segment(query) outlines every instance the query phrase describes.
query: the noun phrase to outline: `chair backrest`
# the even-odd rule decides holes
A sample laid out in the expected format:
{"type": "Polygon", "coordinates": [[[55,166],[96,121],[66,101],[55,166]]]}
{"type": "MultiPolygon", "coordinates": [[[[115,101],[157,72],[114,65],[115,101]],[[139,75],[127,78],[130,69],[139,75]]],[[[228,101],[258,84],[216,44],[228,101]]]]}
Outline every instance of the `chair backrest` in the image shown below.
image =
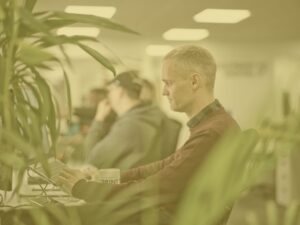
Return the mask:
{"type": "Polygon", "coordinates": [[[161,156],[164,158],[175,152],[177,146],[178,140],[179,135],[182,127],[182,124],[178,121],[174,119],[166,117],[163,121],[162,124],[161,136],[162,140],[161,144],[162,148],[161,156]]]}

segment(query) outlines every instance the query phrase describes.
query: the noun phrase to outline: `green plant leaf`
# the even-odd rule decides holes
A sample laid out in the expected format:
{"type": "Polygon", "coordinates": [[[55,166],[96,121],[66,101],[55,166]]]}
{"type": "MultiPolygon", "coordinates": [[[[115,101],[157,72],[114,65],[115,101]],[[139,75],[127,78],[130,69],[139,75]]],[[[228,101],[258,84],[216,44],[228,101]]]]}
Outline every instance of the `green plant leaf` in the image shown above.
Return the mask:
{"type": "Polygon", "coordinates": [[[5,78],[4,73],[5,75],[4,70],[5,59],[0,55],[0,89],[1,95],[5,89],[4,88],[4,82],[5,78]]]}
{"type": "Polygon", "coordinates": [[[5,13],[2,7],[0,7],[0,21],[3,21],[5,18],[5,13]]]}
{"type": "Polygon", "coordinates": [[[40,11],[38,12],[34,12],[31,14],[35,17],[43,17],[44,15],[45,19],[49,18],[50,15],[51,17],[51,12],[49,11],[40,11]]]}
{"type": "MultiPolygon", "coordinates": [[[[19,127],[28,132],[27,134],[29,138],[25,141],[29,143],[33,146],[34,154],[30,154],[30,159],[31,158],[35,157],[36,161],[41,162],[42,165],[46,172],[47,173],[49,173],[49,169],[47,163],[47,153],[45,148],[49,146],[44,146],[44,142],[47,138],[48,140],[48,135],[46,134],[47,128],[45,123],[41,123],[40,119],[36,112],[39,112],[31,109],[31,107],[27,107],[26,104],[21,104],[17,106],[18,113],[17,114],[20,125],[19,127]]],[[[25,136],[22,132],[19,136],[25,136]]]]}
{"type": "Polygon", "coordinates": [[[30,134],[29,132],[30,138],[30,143],[34,146],[38,148],[42,146],[42,135],[41,128],[42,124],[40,123],[39,119],[31,108],[27,107],[25,107],[27,106],[23,104],[19,106],[18,107],[21,113],[25,114],[22,116],[19,115],[21,114],[18,114],[19,118],[20,123],[21,121],[23,126],[28,126],[30,130],[30,134]]]}
{"type": "MultiPolygon", "coordinates": [[[[35,81],[37,85],[39,92],[42,97],[42,103],[44,106],[44,113],[43,118],[46,118],[44,119],[49,120],[50,110],[51,112],[51,107],[54,107],[52,103],[52,99],[51,92],[50,88],[46,81],[39,75],[35,78],[35,81]]],[[[50,121],[53,123],[55,123],[55,121],[50,121]]]]}
{"type": "Polygon", "coordinates": [[[19,32],[19,36],[23,36],[26,35],[26,32],[32,32],[41,33],[45,34],[44,38],[48,39],[48,41],[55,43],[59,43],[59,42],[55,36],[50,33],[51,29],[50,27],[49,27],[44,23],[33,16],[28,10],[24,9],[20,9],[20,17],[21,27],[22,25],[25,26],[19,32]],[[24,33],[25,31],[25,35],[24,33]]]}
{"type": "Polygon", "coordinates": [[[292,202],[288,207],[287,209],[284,217],[284,221],[283,225],[292,225],[297,224],[296,219],[297,221],[297,216],[298,218],[298,222],[300,218],[297,215],[300,211],[300,206],[299,202],[292,202]]]}
{"type": "Polygon", "coordinates": [[[25,3],[25,8],[29,11],[31,12],[36,4],[37,0],[26,0],[25,3]]]}
{"type": "Polygon", "coordinates": [[[133,34],[139,34],[139,33],[128,28],[122,25],[113,22],[108,19],[91,15],[86,15],[69,13],[61,12],[53,12],[53,16],[64,19],[74,21],[74,22],[88,24],[93,25],[97,27],[102,27],[114,30],[116,30],[133,34]]]}
{"type": "Polygon", "coordinates": [[[52,30],[53,29],[55,29],[71,25],[75,23],[75,22],[71,20],[61,19],[48,19],[43,22],[52,30]]]}
{"type": "MultiPolygon", "coordinates": [[[[236,198],[240,195],[241,191],[245,189],[252,181],[245,176],[247,169],[248,163],[253,160],[253,156],[255,147],[257,144],[258,136],[248,132],[237,135],[235,134],[224,137],[210,152],[205,159],[205,163],[201,166],[192,180],[186,192],[185,196],[179,209],[179,213],[175,223],[177,225],[193,224],[202,225],[209,225],[218,223],[221,219],[226,214],[236,198]]],[[[261,167],[257,167],[259,169],[251,171],[254,173],[261,173],[261,167]]]]}
{"type": "Polygon", "coordinates": [[[51,143],[56,143],[56,140],[58,136],[58,131],[59,131],[56,125],[57,121],[56,120],[56,108],[58,107],[54,102],[54,101],[51,90],[49,86],[45,80],[35,68],[31,67],[30,68],[33,73],[34,73],[35,77],[35,82],[42,97],[43,104],[45,108],[45,112],[47,120],[46,121],[46,125],[49,130],[49,133],[51,137],[51,143]]]}
{"type": "Polygon", "coordinates": [[[29,66],[31,66],[40,65],[46,61],[50,61],[55,59],[55,57],[51,54],[49,52],[45,51],[38,47],[33,45],[30,45],[22,44],[19,52],[18,57],[23,63],[29,66]]]}
{"type": "Polygon", "coordinates": [[[41,64],[34,66],[38,69],[51,70],[49,71],[53,70],[53,68],[47,65],[45,64],[47,63],[41,63],[41,64]]]}
{"type": "Polygon", "coordinates": [[[101,54],[95,50],[88,46],[81,44],[78,45],[86,52],[99,62],[105,67],[110,70],[113,74],[114,75],[116,75],[116,73],[115,69],[109,60],[101,54]]]}
{"type": "MultiPolygon", "coordinates": [[[[49,32],[58,28],[68,26],[74,24],[74,21],[67,20],[61,19],[51,19],[43,21],[43,18],[40,22],[44,24],[47,28],[49,32]]],[[[19,36],[22,37],[31,37],[36,34],[41,32],[40,30],[32,29],[27,26],[23,24],[21,24],[20,29],[19,36]]]]}
{"type": "Polygon", "coordinates": [[[45,96],[42,96],[36,85],[32,84],[33,83],[27,82],[24,78],[22,81],[23,85],[24,84],[26,91],[30,93],[31,95],[32,96],[28,97],[28,104],[31,109],[31,110],[36,111],[38,110],[38,114],[37,112],[36,115],[40,120],[41,123],[45,123],[47,119],[47,115],[48,111],[47,112],[48,107],[45,108],[45,104],[43,104],[43,99],[41,99],[45,96]],[[34,105],[33,106],[33,101],[36,104],[34,105]]]}
{"type": "Polygon", "coordinates": [[[49,114],[49,102],[46,101],[50,99],[51,99],[51,92],[50,88],[48,84],[38,71],[31,67],[31,69],[33,72],[34,70],[35,76],[34,80],[41,97],[42,97],[42,99],[43,105],[47,105],[48,107],[47,111],[46,109],[46,114],[49,114]]]}
{"type": "Polygon", "coordinates": [[[246,213],[245,220],[246,222],[247,220],[247,225],[260,225],[258,221],[259,221],[258,218],[257,214],[255,214],[255,213],[251,211],[251,212],[246,213]]]}
{"type": "Polygon", "coordinates": [[[46,212],[45,209],[39,208],[34,209],[36,210],[31,210],[29,213],[29,217],[30,217],[34,224],[48,225],[52,225],[51,224],[49,217],[46,212]]]}
{"type": "Polygon", "coordinates": [[[21,157],[15,154],[7,152],[2,152],[1,155],[0,159],[0,163],[2,163],[8,166],[13,166],[15,170],[16,169],[20,169],[22,168],[26,165],[26,161],[21,157]]]}
{"type": "Polygon", "coordinates": [[[71,37],[70,37],[63,35],[59,35],[58,37],[57,35],[58,42],[56,43],[50,42],[46,39],[43,37],[40,38],[34,42],[34,44],[38,44],[39,47],[46,48],[54,46],[58,44],[74,44],[78,45],[80,41],[88,41],[97,42],[99,41],[95,38],[85,36],[75,35],[71,37]]]}
{"type": "Polygon", "coordinates": [[[34,17],[28,10],[24,9],[20,9],[20,17],[21,21],[20,22],[32,30],[35,31],[43,33],[49,34],[49,30],[50,30],[48,26],[47,26],[43,23],[34,17]]]}
{"type": "Polygon", "coordinates": [[[63,73],[66,86],[67,98],[68,105],[69,119],[71,119],[72,115],[72,105],[71,92],[70,83],[66,72],[65,71],[64,69],[63,72],[63,73]]]}
{"type": "MultiPolygon", "coordinates": [[[[31,154],[35,151],[33,146],[30,145],[23,137],[18,135],[17,133],[10,131],[8,131],[4,129],[0,129],[0,134],[3,139],[8,142],[14,146],[19,150],[23,152],[27,155],[33,155],[31,154]]],[[[2,155],[2,152],[1,153],[2,155]]]]}
{"type": "Polygon", "coordinates": [[[277,225],[279,224],[278,217],[277,218],[278,214],[278,211],[276,203],[272,201],[268,201],[270,202],[267,202],[266,208],[267,212],[267,224],[270,225],[277,225]]]}
{"type": "MultiPolygon", "coordinates": [[[[15,130],[19,133],[19,135],[24,137],[30,143],[36,146],[39,139],[39,138],[36,133],[38,132],[37,129],[33,129],[33,127],[36,123],[33,121],[31,121],[31,115],[28,115],[28,108],[30,108],[31,109],[30,104],[31,103],[29,94],[26,89],[24,89],[20,83],[15,83],[13,84],[14,92],[13,90],[14,105],[15,105],[14,109],[14,113],[16,116],[15,130]],[[36,138],[38,141],[35,140],[36,138]]],[[[30,109],[29,113],[32,114],[36,115],[37,110],[31,110],[30,109]]]]}

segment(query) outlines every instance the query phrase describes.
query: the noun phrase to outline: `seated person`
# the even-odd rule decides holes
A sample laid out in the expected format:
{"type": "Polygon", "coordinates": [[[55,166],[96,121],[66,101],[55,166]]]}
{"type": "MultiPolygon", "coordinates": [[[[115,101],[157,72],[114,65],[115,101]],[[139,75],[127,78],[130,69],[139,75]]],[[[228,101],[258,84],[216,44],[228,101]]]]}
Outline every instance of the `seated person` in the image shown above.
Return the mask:
{"type": "Polygon", "coordinates": [[[86,135],[96,113],[99,103],[104,100],[107,99],[107,91],[105,87],[101,87],[103,88],[94,88],[90,90],[86,98],[86,102],[82,107],[78,107],[74,109],[74,115],[78,116],[80,121],[80,128],[81,134],[82,132],[84,136],[86,135]]]}
{"type": "MultiPolygon", "coordinates": [[[[214,87],[216,68],[215,61],[212,56],[207,50],[197,46],[183,46],[175,49],[168,53],[163,62],[162,79],[164,83],[163,94],[168,98],[171,108],[175,111],[184,113],[190,118],[188,125],[191,133],[189,138],[181,148],[165,159],[143,166],[127,170],[121,173],[121,184],[102,184],[84,179],[85,175],[78,170],[68,169],[64,170],[58,178],[57,182],[72,193],[76,197],[83,199],[87,202],[98,202],[111,203],[113,199],[122,199],[128,203],[125,208],[120,206],[117,211],[118,213],[125,212],[130,206],[135,209],[131,217],[127,217],[119,224],[141,224],[141,220],[139,217],[146,209],[155,210],[158,215],[158,224],[172,224],[176,212],[181,199],[191,179],[197,170],[202,166],[210,152],[227,131],[231,130],[240,131],[238,124],[214,97],[214,87]]],[[[102,208],[95,208],[94,213],[96,215],[96,211],[102,211],[102,208]]],[[[117,145],[123,145],[123,140],[117,145]]],[[[100,220],[98,224],[102,224],[100,220]]]]}
{"type": "MultiPolygon", "coordinates": [[[[58,150],[55,156],[60,160],[64,162],[82,163],[85,159],[84,146],[84,141],[88,131],[95,116],[97,109],[98,104],[103,100],[107,99],[107,92],[106,88],[94,88],[89,91],[86,99],[82,107],[78,107],[74,108],[73,116],[67,133],[63,136],[60,136],[58,143],[58,150]]],[[[114,111],[106,118],[105,123],[108,130],[114,122],[116,118],[114,111]]]]}
{"type": "Polygon", "coordinates": [[[98,168],[110,168],[115,167],[125,169],[135,167],[156,161],[162,158],[160,142],[161,138],[160,129],[162,122],[164,118],[164,114],[154,105],[145,103],[139,98],[142,87],[140,81],[140,79],[135,71],[129,71],[120,74],[108,84],[108,99],[104,100],[100,103],[93,123],[87,135],[85,144],[86,154],[86,163],[98,168]],[[111,114],[112,110],[118,115],[117,119],[113,125],[109,129],[105,122],[106,118],[111,114]]]}

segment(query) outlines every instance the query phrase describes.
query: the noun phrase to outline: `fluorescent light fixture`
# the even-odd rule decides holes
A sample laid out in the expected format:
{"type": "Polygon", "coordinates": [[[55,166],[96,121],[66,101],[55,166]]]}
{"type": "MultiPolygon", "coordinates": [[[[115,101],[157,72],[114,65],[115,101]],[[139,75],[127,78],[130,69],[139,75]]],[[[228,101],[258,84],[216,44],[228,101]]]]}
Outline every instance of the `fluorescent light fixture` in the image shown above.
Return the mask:
{"type": "Polygon", "coordinates": [[[250,17],[251,13],[249,10],[231,9],[205,9],[193,17],[196,22],[209,23],[237,23],[249,17],[250,17]]]}
{"type": "Polygon", "coordinates": [[[151,56],[163,56],[167,54],[167,53],[173,49],[173,47],[169,45],[148,45],[146,48],[146,53],[151,56]]]}
{"type": "Polygon", "coordinates": [[[106,18],[112,18],[116,11],[116,8],[111,6],[86,6],[74,5],[70,5],[65,8],[65,12],[72,13],[81,14],[98,16],[106,18]]]}
{"type": "Polygon", "coordinates": [[[173,28],[171,29],[170,29],[163,34],[164,39],[168,40],[185,41],[194,41],[203,39],[209,36],[209,31],[205,29],[193,29],[177,28],[173,28]]]}
{"type": "Polygon", "coordinates": [[[81,35],[93,37],[97,37],[99,35],[100,31],[100,29],[92,27],[62,27],[64,28],[60,28],[57,30],[57,34],[60,35],[72,36],[75,35],[81,35]]]}

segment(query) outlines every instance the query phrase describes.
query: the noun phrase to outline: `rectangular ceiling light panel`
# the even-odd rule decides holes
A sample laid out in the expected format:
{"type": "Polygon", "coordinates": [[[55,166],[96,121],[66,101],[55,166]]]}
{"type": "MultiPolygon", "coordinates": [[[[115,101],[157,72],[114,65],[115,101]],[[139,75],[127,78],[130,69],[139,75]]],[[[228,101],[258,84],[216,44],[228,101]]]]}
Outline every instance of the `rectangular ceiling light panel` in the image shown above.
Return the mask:
{"type": "Polygon", "coordinates": [[[97,37],[99,35],[100,31],[100,29],[92,27],[64,27],[57,30],[57,32],[58,35],[63,35],[70,36],[77,35],[81,35],[93,37],[97,37]]]}
{"type": "Polygon", "coordinates": [[[207,23],[237,23],[251,16],[251,12],[249,10],[233,9],[205,9],[193,17],[196,22],[207,23]]]}
{"type": "Polygon", "coordinates": [[[111,6],[86,6],[74,5],[70,5],[65,8],[65,12],[70,13],[82,14],[89,15],[99,16],[102,17],[111,19],[114,14],[115,14],[116,10],[116,8],[111,6]]]}
{"type": "Polygon", "coordinates": [[[205,29],[193,29],[177,28],[173,28],[171,29],[170,29],[163,34],[164,39],[168,40],[181,41],[194,41],[201,40],[209,36],[209,31],[205,29]]]}

